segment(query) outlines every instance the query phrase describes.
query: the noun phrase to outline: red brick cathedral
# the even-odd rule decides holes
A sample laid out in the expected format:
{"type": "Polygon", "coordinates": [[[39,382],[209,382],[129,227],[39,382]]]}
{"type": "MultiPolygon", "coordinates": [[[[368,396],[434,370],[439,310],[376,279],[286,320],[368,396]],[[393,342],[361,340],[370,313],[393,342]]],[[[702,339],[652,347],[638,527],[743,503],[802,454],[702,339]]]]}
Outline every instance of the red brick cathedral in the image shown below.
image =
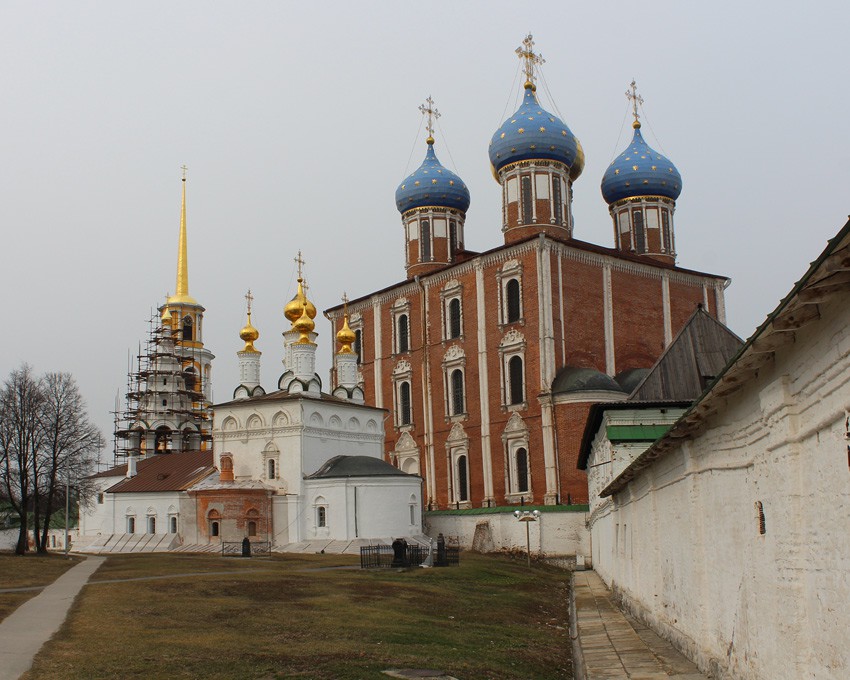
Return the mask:
{"type": "Polygon", "coordinates": [[[674,212],[682,181],[673,163],[647,145],[641,134],[636,93],[633,86],[634,139],[603,175],[602,190],[615,226],[613,249],[575,239],[571,206],[573,186],[584,168],[582,145],[565,123],[538,103],[535,84],[536,57],[530,35],[521,50],[526,76],[522,106],[494,133],[489,150],[494,175],[502,188],[502,246],[480,253],[465,248],[464,223],[471,197],[462,179],[439,163],[434,149],[432,101],[422,108],[429,121],[424,163],[400,184],[395,195],[404,230],[406,280],[327,311],[336,332],[346,315],[355,334],[361,382],[367,402],[386,409],[386,456],[403,471],[422,474],[429,509],[483,507],[512,504],[558,504],[587,502],[586,475],[575,467],[587,414],[592,402],[623,400],[633,390],[698,305],[723,322],[726,278],[676,267],[674,212]]]}

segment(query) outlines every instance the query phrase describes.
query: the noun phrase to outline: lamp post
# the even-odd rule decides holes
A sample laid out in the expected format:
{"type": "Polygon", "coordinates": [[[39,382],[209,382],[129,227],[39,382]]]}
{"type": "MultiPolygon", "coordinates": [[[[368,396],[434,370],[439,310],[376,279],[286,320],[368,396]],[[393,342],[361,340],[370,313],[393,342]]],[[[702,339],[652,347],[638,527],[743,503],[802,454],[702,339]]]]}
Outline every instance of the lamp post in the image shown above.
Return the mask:
{"type": "Polygon", "coordinates": [[[66,492],[65,515],[64,553],[65,557],[68,558],[69,548],[69,523],[70,501],[70,475],[66,475],[66,492]]]}
{"type": "Polygon", "coordinates": [[[539,510],[525,511],[515,510],[514,515],[519,522],[524,522],[526,528],[527,550],[527,564],[529,568],[531,566],[530,557],[530,536],[529,523],[537,521],[540,515],[539,510]]]}

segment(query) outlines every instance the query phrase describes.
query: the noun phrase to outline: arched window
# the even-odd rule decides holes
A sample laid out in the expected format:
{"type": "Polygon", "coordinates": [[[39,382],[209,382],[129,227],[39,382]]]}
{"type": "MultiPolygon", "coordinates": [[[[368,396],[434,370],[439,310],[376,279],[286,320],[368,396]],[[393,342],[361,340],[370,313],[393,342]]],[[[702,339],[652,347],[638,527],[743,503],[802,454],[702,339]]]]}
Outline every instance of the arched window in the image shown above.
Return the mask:
{"type": "Polygon", "coordinates": [[[257,524],[255,520],[250,520],[247,524],[247,533],[249,537],[255,537],[257,534],[257,524]]]}
{"type": "Polygon", "coordinates": [[[661,209],[662,232],[664,241],[664,248],[667,253],[672,253],[673,251],[672,237],[670,227],[670,216],[667,210],[661,209]]]}
{"type": "Polygon", "coordinates": [[[187,390],[192,391],[196,388],[197,377],[194,369],[190,367],[191,368],[187,368],[183,375],[185,384],[187,390]]]}
{"type": "Polygon", "coordinates": [[[193,326],[192,322],[191,317],[187,315],[184,317],[182,325],[182,339],[191,341],[193,338],[193,326]]]}
{"type": "Polygon", "coordinates": [[[458,501],[463,502],[468,501],[468,471],[467,458],[464,454],[457,458],[457,487],[456,496],[458,501]]]}
{"type": "Polygon", "coordinates": [[[208,514],[209,528],[209,532],[211,537],[216,537],[220,536],[220,513],[216,510],[211,510],[208,514]]]}
{"type": "Polygon", "coordinates": [[[178,527],[178,520],[176,516],[171,516],[170,519],[170,525],[169,529],[170,533],[175,534],[177,533],[178,527]]]}
{"type": "Polygon", "coordinates": [[[644,227],[643,212],[638,209],[632,211],[632,218],[635,237],[635,248],[637,253],[644,253],[646,250],[644,227]]]}
{"type": "Polygon", "coordinates": [[[431,260],[431,235],[430,224],[428,220],[421,220],[420,225],[420,261],[427,262],[431,260]]]}
{"type": "Polygon", "coordinates": [[[520,291],[519,281],[516,279],[510,279],[505,286],[506,304],[506,318],[508,323],[519,321],[521,316],[520,291]]]}
{"type": "Polygon", "coordinates": [[[399,384],[399,421],[401,425],[408,425],[412,422],[411,405],[411,400],[410,383],[406,381],[399,384]]]}
{"type": "Polygon", "coordinates": [[[449,303],[448,309],[449,313],[449,338],[459,338],[461,335],[461,304],[459,298],[453,298],[449,303]]]}
{"type": "Polygon", "coordinates": [[[131,516],[127,517],[127,533],[132,535],[135,531],[135,517],[131,516]]]}
{"type": "Polygon", "coordinates": [[[409,351],[409,326],[408,317],[406,314],[402,314],[397,317],[397,352],[402,353],[409,351]]]}
{"type": "Polygon", "coordinates": [[[521,191],[522,213],[522,219],[524,223],[531,223],[533,220],[533,209],[532,186],[532,181],[530,176],[526,175],[521,178],[521,191]]]}
{"type": "Polygon", "coordinates": [[[449,259],[450,261],[454,259],[454,255],[456,251],[458,246],[457,235],[457,221],[451,220],[449,224],[449,259]]]}
{"type": "Polygon", "coordinates": [[[317,506],[317,514],[316,518],[318,527],[327,527],[327,515],[325,506],[317,506]]]}
{"type": "Polygon", "coordinates": [[[268,479],[276,479],[276,464],[274,459],[268,459],[268,479]]]}
{"type": "Polygon", "coordinates": [[[353,350],[357,357],[357,364],[361,363],[362,359],[362,330],[358,328],[355,332],[355,340],[353,346],[353,350]]]}
{"type": "Polygon", "coordinates": [[[464,413],[464,391],[463,372],[459,369],[455,369],[451,374],[450,383],[451,381],[451,395],[452,415],[458,415],[464,413]]]}
{"type": "Polygon", "coordinates": [[[523,378],[523,359],[519,356],[512,356],[508,363],[509,372],[510,404],[520,404],[524,401],[523,378]]]}
{"type": "Polygon", "coordinates": [[[528,456],[526,448],[519,448],[516,452],[517,490],[518,493],[527,492],[529,489],[528,478],[528,456]]]}
{"type": "Polygon", "coordinates": [[[156,518],[153,516],[148,516],[148,533],[152,534],[156,534],[156,518]]]}
{"type": "Polygon", "coordinates": [[[561,179],[557,175],[553,175],[553,191],[552,196],[554,217],[557,223],[560,224],[563,218],[562,199],[562,194],[561,179]]]}

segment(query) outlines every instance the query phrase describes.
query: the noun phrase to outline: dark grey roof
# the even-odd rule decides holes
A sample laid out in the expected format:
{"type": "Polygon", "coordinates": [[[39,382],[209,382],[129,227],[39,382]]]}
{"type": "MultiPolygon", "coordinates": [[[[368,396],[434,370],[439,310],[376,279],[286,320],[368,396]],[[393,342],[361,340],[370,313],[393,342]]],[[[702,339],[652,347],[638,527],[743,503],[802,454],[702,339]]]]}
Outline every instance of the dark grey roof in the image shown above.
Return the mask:
{"type": "Polygon", "coordinates": [[[624,389],[611,377],[601,372],[591,368],[582,368],[570,366],[566,366],[557,373],[552,384],[552,394],[558,394],[585,391],[608,391],[624,393],[624,389]]]}
{"type": "Polygon", "coordinates": [[[630,395],[629,401],[692,401],[701,395],[706,388],[723,369],[727,363],[741,348],[743,341],[723,324],[698,307],[642,381],[630,395]]]}
{"type": "Polygon", "coordinates": [[[648,368],[635,368],[622,371],[614,377],[615,381],[622,387],[624,391],[630,394],[635,388],[647,375],[651,370],[648,368]]]}
{"type": "Polygon", "coordinates": [[[313,474],[305,476],[305,479],[320,479],[354,477],[403,476],[407,477],[412,476],[405,473],[383,460],[367,456],[355,456],[339,455],[330,459],[318,470],[313,474]]]}

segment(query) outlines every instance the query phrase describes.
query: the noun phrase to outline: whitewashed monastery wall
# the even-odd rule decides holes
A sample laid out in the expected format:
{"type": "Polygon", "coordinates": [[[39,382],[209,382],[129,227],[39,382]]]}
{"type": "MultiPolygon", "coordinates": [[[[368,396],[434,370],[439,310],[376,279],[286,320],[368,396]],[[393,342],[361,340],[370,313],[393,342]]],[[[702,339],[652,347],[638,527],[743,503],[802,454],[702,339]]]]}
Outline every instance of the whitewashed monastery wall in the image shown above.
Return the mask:
{"type": "Polygon", "coordinates": [[[622,598],[624,605],[683,648],[703,669],[718,677],[763,680],[781,678],[847,679],[850,675],[850,474],[848,454],[848,413],[850,409],[850,335],[847,302],[839,300],[820,307],[821,319],[796,332],[796,342],[777,351],[773,362],[760,370],[758,377],[727,399],[726,406],[707,418],[704,432],[660,457],[613,497],[610,530],[594,535],[595,568],[622,598]],[[764,534],[760,529],[759,506],[764,515],[764,534]]]}
{"type": "MultiPolygon", "coordinates": [[[[457,536],[462,549],[474,549],[484,552],[495,552],[501,549],[526,551],[526,522],[520,522],[510,513],[467,514],[449,515],[427,513],[425,517],[425,534],[435,539],[441,533],[445,536],[457,536]]],[[[559,556],[590,556],[590,535],[586,528],[587,512],[569,512],[543,511],[538,521],[529,523],[529,535],[532,555],[559,556]]]]}

